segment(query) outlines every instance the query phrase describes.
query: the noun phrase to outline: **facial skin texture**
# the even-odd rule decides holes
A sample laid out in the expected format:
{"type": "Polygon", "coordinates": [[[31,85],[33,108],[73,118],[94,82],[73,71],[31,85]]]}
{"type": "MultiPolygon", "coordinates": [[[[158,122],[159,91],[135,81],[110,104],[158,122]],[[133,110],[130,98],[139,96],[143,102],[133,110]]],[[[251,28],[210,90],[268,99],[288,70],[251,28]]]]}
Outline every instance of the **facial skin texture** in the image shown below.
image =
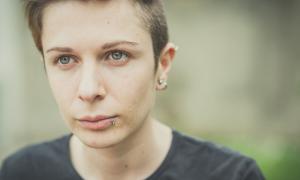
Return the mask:
{"type": "Polygon", "coordinates": [[[152,47],[150,35],[140,28],[139,19],[130,17],[126,9],[122,3],[118,4],[115,3],[113,9],[106,9],[105,5],[94,7],[93,3],[78,4],[80,3],[65,3],[61,6],[54,4],[46,9],[44,20],[43,44],[45,57],[46,68],[51,87],[62,114],[75,135],[82,139],[88,145],[94,147],[102,147],[109,146],[118,142],[139,126],[142,121],[148,118],[149,112],[153,105],[155,81],[153,72],[154,64],[152,51],[149,51],[152,47]],[[111,128],[100,131],[95,131],[87,130],[81,127],[76,120],[87,115],[117,115],[117,128],[111,128]],[[108,53],[115,50],[120,50],[128,52],[129,56],[123,60],[113,60],[108,53]],[[72,57],[71,63],[67,65],[55,64],[56,58],[65,54],[72,57]],[[103,50],[102,48],[104,44],[119,42],[124,41],[133,42],[134,44],[122,44],[103,50]],[[74,52],[61,52],[53,50],[47,53],[47,50],[55,47],[65,47],[72,48],[74,52]],[[110,14],[122,14],[116,18],[110,14]]]}
{"type": "MultiPolygon", "coordinates": [[[[42,41],[45,65],[50,85],[56,101],[63,117],[76,139],[90,148],[97,149],[113,148],[131,139],[141,139],[136,141],[144,142],[148,132],[164,135],[155,129],[164,129],[151,118],[150,114],[155,102],[156,90],[160,88],[157,84],[159,78],[166,79],[174,53],[174,47],[168,44],[163,54],[158,70],[154,71],[154,57],[150,33],[143,28],[132,5],[126,1],[107,1],[89,2],[68,1],[50,4],[44,11],[42,41]],[[110,125],[106,128],[101,130],[93,130],[82,127],[78,120],[83,117],[96,115],[117,116],[115,125],[110,125]]],[[[167,153],[167,144],[160,159],[167,153]]]]}

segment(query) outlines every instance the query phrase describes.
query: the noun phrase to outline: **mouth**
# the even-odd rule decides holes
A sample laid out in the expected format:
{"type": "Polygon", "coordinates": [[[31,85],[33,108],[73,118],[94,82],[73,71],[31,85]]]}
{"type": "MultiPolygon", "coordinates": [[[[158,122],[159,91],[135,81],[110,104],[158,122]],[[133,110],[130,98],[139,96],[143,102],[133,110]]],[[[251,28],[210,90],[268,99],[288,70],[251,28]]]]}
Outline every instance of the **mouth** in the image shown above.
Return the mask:
{"type": "Polygon", "coordinates": [[[95,130],[104,130],[114,125],[114,123],[117,119],[118,116],[116,115],[112,116],[102,115],[98,115],[96,116],[85,116],[78,119],[79,124],[84,128],[86,129],[95,130]]]}
{"type": "Polygon", "coordinates": [[[117,117],[117,115],[112,116],[102,115],[98,115],[96,116],[85,116],[81,118],[79,118],[79,121],[86,121],[93,122],[100,121],[108,119],[117,117]]]}

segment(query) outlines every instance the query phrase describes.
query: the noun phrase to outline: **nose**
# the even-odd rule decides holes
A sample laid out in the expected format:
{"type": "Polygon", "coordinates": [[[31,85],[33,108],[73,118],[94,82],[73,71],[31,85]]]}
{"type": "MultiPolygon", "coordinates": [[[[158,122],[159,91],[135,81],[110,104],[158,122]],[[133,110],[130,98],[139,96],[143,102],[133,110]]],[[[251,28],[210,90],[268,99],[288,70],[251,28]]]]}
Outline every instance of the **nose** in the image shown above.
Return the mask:
{"type": "Polygon", "coordinates": [[[97,70],[96,66],[90,66],[89,68],[87,67],[84,69],[82,69],[80,80],[80,83],[78,89],[78,97],[81,101],[85,102],[92,103],[97,100],[100,100],[104,98],[106,94],[106,92],[100,79],[97,70]]]}

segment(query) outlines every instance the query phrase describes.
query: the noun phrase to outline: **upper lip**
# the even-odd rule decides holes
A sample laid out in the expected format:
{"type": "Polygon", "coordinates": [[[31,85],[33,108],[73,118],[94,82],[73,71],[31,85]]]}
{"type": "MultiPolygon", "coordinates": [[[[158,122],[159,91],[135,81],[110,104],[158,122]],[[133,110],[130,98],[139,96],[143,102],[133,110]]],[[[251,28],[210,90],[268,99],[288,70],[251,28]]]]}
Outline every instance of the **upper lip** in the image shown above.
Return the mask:
{"type": "Polygon", "coordinates": [[[81,121],[90,121],[92,122],[99,121],[112,118],[117,117],[116,115],[112,116],[102,115],[98,115],[94,116],[84,116],[78,119],[81,121]]]}

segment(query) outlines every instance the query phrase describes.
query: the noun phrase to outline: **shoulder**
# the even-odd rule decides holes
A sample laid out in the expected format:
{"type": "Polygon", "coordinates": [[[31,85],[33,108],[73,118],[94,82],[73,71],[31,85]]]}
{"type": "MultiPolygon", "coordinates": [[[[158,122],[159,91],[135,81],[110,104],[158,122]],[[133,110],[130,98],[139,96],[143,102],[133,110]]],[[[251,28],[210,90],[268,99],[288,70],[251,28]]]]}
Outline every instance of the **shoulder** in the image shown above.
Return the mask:
{"type": "Polygon", "coordinates": [[[256,164],[255,160],[238,152],[217,144],[209,141],[202,140],[185,135],[174,130],[174,147],[179,155],[177,156],[177,160],[186,165],[188,170],[194,170],[195,172],[190,173],[197,173],[201,171],[204,175],[208,177],[213,179],[217,179],[222,177],[222,179],[244,179],[250,180],[249,177],[254,175],[258,180],[264,179],[259,169],[256,164]]]}
{"type": "Polygon", "coordinates": [[[59,164],[59,161],[63,159],[67,152],[68,146],[68,142],[70,135],[66,135],[57,139],[41,143],[28,146],[21,149],[11,155],[4,160],[0,172],[0,177],[5,177],[8,179],[17,179],[17,177],[21,177],[25,179],[35,177],[31,172],[41,171],[57,164],[59,164]]]}
{"type": "Polygon", "coordinates": [[[195,155],[194,153],[198,153],[197,157],[209,158],[212,157],[222,160],[228,159],[240,159],[238,158],[244,159],[244,158],[248,159],[247,157],[243,155],[236,151],[232,150],[228,148],[212,142],[210,141],[205,140],[189,136],[184,134],[177,131],[173,131],[174,142],[174,146],[181,149],[181,151],[185,151],[185,153],[187,153],[195,155]]]}

